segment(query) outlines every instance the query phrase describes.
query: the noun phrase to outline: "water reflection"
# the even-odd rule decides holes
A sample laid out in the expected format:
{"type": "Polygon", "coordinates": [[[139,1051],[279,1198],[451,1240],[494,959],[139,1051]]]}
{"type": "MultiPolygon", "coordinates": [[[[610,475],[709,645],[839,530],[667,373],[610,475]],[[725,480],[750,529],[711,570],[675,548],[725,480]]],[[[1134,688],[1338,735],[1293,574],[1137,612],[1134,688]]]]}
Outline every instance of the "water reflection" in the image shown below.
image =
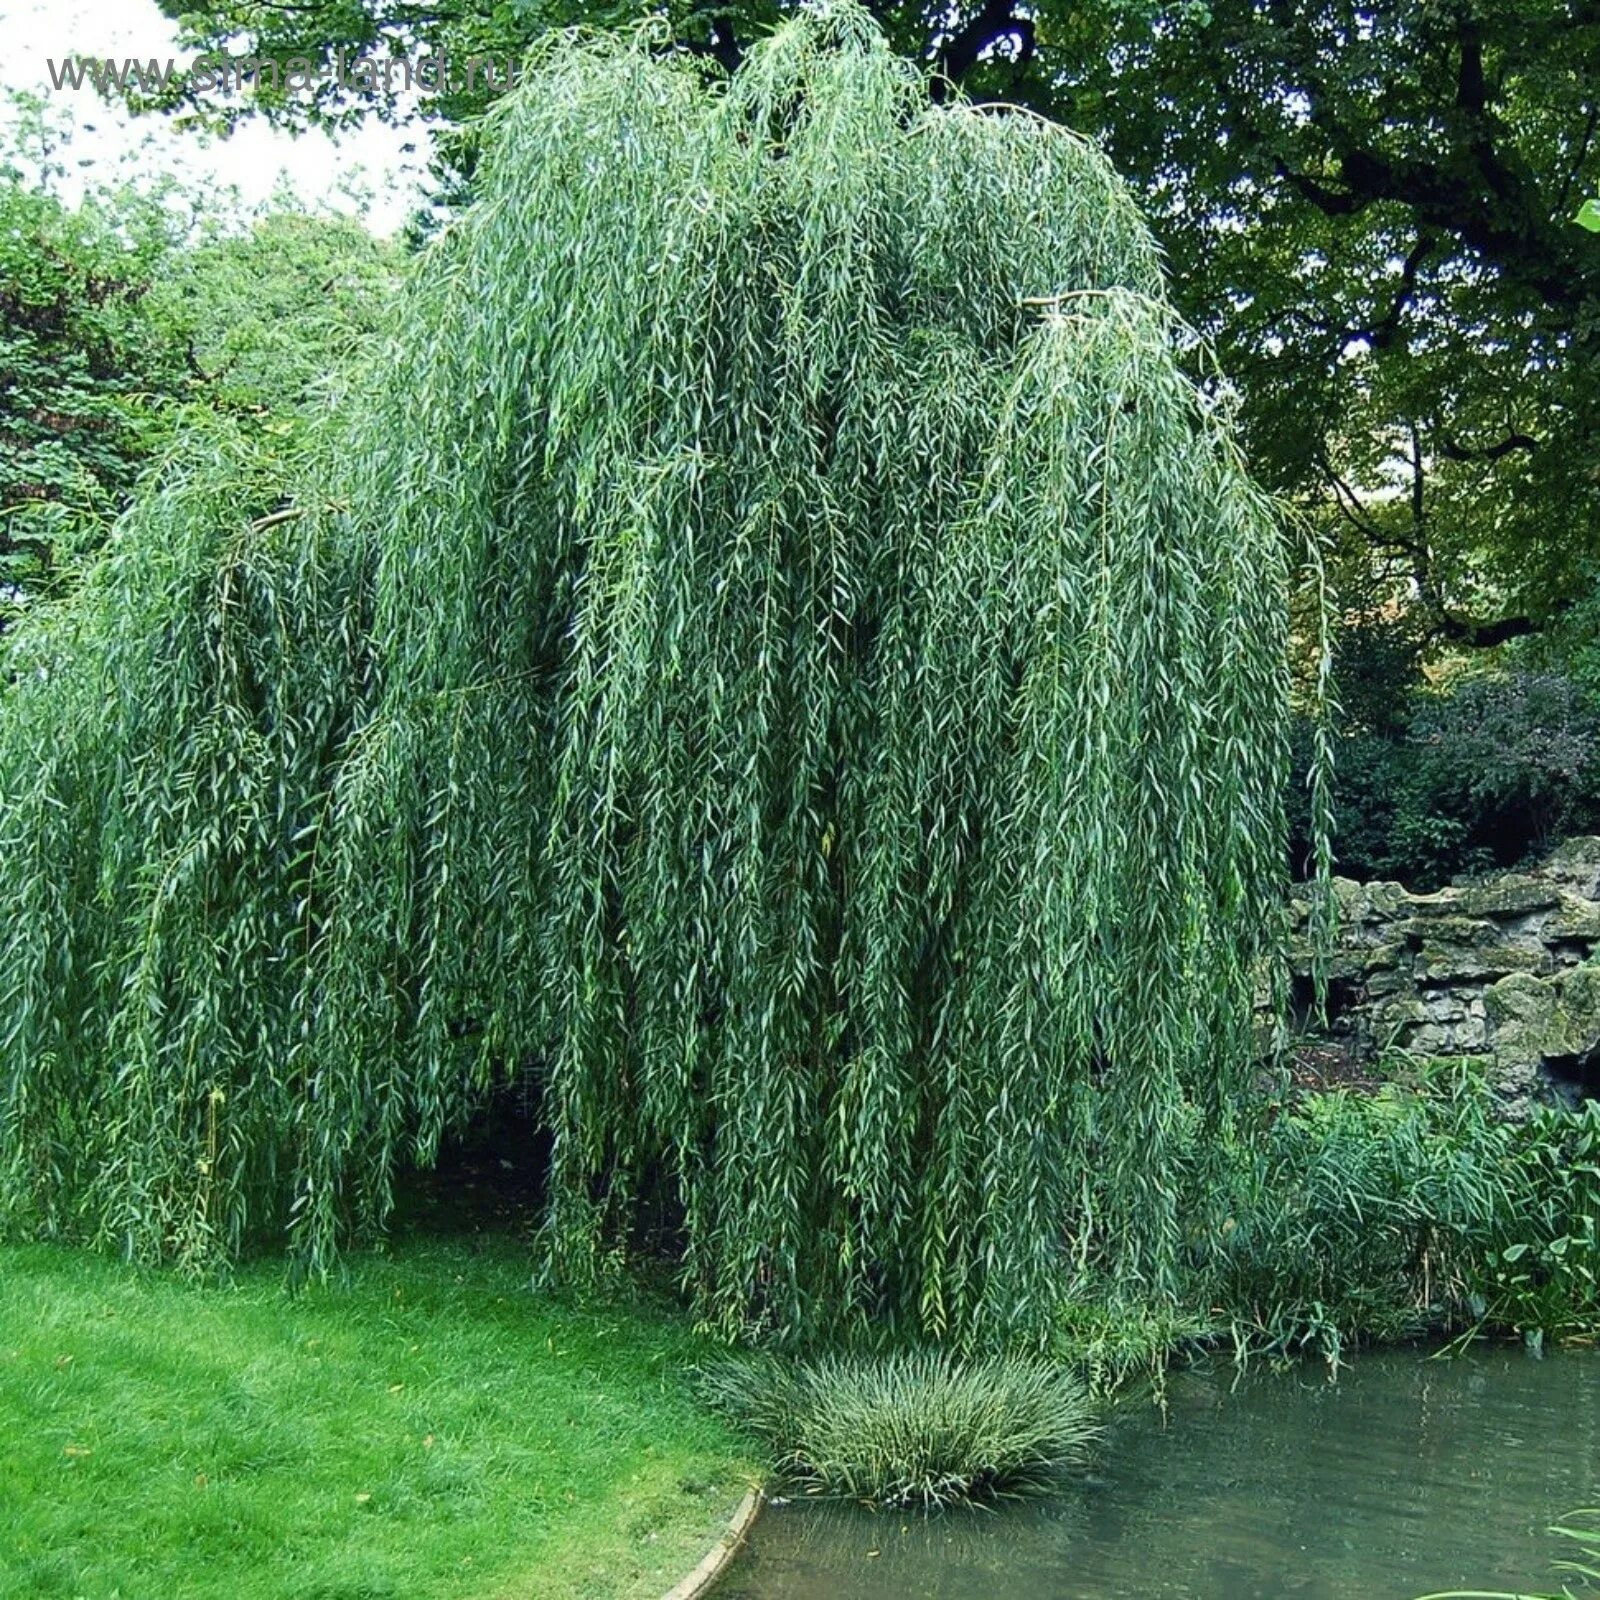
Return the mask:
{"type": "Polygon", "coordinates": [[[1600,1353],[1565,1353],[1536,1362],[1518,1350],[1496,1350],[1446,1362],[1405,1351],[1362,1358],[1333,1385],[1314,1367],[1235,1378],[1230,1368],[1180,1375],[1172,1384],[1165,1418],[1149,1406],[1117,1413],[1094,1477],[1065,1499],[1034,1507],[931,1518],[804,1506],[768,1511],[718,1600],[1276,1600],[1399,1600],[1438,1588],[1545,1588],[1556,1546],[1544,1528],[1567,1510],[1600,1499],[1600,1353]]]}

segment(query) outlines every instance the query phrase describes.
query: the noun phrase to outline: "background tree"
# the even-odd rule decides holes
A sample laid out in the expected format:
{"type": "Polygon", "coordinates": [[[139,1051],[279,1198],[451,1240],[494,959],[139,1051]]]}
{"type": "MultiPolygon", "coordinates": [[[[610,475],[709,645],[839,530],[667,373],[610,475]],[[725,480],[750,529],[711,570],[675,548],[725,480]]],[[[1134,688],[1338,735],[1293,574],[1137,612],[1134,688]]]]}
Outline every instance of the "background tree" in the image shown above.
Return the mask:
{"type": "Polygon", "coordinates": [[[35,108],[25,107],[0,158],[0,620],[26,596],[50,593],[105,534],[157,443],[161,402],[182,395],[188,384],[182,349],[159,333],[144,298],[183,230],[183,219],[169,211],[161,196],[123,187],[98,194],[82,206],[67,205],[56,191],[64,171],[52,130],[35,108]]]}
{"type": "Polygon", "coordinates": [[[281,203],[255,218],[234,216],[171,179],[140,183],[118,173],[67,199],[70,139],[35,103],[16,106],[0,156],[0,625],[21,606],[71,586],[129,502],[139,476],[160,462],[182,429],[211,414],[285,445],[319,392],[373,328],[394,291],[396,254],[349,220],[301,215],[281,203]]]}
{"type": "Polygon", "coordinates": [[[355,379],[351,370],[386,323],[402,276],[402,253],[347,216],[306,213],[285,194],[258,215],[211,230],[171,256],[152,294],[154,313],[181,343],[186,366],[204,403],[285,437],[355,379]]]}

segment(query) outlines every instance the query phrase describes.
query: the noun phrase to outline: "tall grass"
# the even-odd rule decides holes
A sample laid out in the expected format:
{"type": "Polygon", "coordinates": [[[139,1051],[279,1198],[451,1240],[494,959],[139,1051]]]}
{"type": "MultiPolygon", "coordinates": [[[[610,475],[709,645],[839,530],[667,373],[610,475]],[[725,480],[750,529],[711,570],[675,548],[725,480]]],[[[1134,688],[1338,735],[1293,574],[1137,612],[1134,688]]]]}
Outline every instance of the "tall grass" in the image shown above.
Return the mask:
{"type": "Polygon", "coordinates": [[[825,1356],[790,1363],[767,1360],[726,1360],[702,1374],[702,1391],[717,1408],[762,1440],[780,1477],[808,1494],[849,1498],[882,1505],[931,1507],[1044,1491],[1084,1460],[1097,1431],[1088,1394],[1081,1382],[1060,1366],[1039,1359],[1004,1357],[962,1362],[941,1351],[919,1350],[880,1356],[825,1356]]]}
{"type": "Polygon", "coordinates": [[[1194,1279],[1190,1302],[1206,1306],[1214,1338],[1230,1339],[1238,1349],[1315,1352],[1336,1366],[1348,1346],[1421,1336],[1508,1332],[1538,1340],[1600,1333],[1600,1102],[1573,1112],[1548,1109],[1517,1125],[1503,1120],[1479,1070],[1466,1063],[1441,1063],[1424,1082],[1396,1082],[1375,1096],[1336,1093],[1310,1096],[1282,1110],[1260,1140],[1234,1146],[1201,1228],[1191,1240],[1194,1279]]]}

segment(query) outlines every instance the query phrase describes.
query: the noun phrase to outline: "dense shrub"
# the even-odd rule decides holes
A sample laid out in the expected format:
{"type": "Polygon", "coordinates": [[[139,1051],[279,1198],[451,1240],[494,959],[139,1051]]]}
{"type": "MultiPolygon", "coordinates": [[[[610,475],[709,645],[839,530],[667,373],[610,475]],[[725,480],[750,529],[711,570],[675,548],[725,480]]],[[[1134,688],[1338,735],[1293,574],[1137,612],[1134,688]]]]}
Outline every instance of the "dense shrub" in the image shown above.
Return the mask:
{"type": "Polygon", "coordinates": [[[1083,1460],[1096,1431],[1087,1389],[1063,1367],[1036,1358],[1004,1357],[964,1363],[943,1352],[916,1349],[884,1356],[830,1356],[794,1363],[749,1359],[727,1361],[703,1374],[704,1391],[715,1406],[763,1440],[781,1477],[809,1494],[850,1498],[879,1504],[925,1506],[1034,1492],[1046,1488],[1083,1460]]]}
{"type": "MultiPolygon", "coordinates": [[[[1562,673],[1521,671],[1465,678],[1447,692],[1414,694],[1392,727],[1351,733],[1339,741],[1335,795],[1337,870],[1353,878],[1396,878],[1419,890],[1433,889],[1458,874],[1509,866],[1536,855],[1567,834],[1600,829],[1600,707],[1584,687],[1562,673]]],[[[1297,784],[1297,861],[1309,860],[1309,809],[1297,784]]],[[[1301,769],[1310,761],[1311,742],[1308,728],[1299,739],[1301,769]]]]}
{"type": "Polygon", "coordinates": [[[1521,1124],[1501,1120],[1480,1074],[1458,1063],[1413,1086],[1394,1085],[1374,1097],[1339,1092],[1309,1096],[1279,1116],[1259,1146],[1235,1153],[1228,1209],[1198,1274],[1217,1327],[1243,1347],[1314,1351],[1335,1363],[1350,1344],[1480,1330],[1560,1337],[1591,1332],[1600,1322],[1600,1247],[1595,1228],[1600,1209],[1600,1103],[1588,1102],[1577,1112],[1543,1109],[1521,1124]]]}

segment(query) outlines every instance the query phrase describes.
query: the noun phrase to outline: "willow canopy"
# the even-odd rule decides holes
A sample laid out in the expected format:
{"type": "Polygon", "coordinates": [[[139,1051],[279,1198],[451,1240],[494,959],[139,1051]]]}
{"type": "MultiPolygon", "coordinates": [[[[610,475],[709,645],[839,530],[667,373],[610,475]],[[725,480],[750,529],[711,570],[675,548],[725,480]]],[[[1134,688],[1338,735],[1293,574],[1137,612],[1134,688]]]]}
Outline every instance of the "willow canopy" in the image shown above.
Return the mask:
{"type": "Polygon", "coordinates": [[[1182,375],[1153,242],[1104,158],[1078,137],[1019,112],[941,102],[852,4],[786,24],[724,85],[639,38],[553,42],[494,117],[480,201],[419,264],[377,375],[331,415],[285,487],[225,436],[204,439],[134,511],[83,592],[15,635],[0,739],[0,1213],[16,1228],[99,1238],[139,1256],[209,1264],[284,1233],[303,1268],[383,1225],[395,1188],[508,1077],[526,1082],[546,1128],[548,1261],[569,1279],[603,1268],[651,1216],[678,1242],[686,1285],[719,1326],[790,1331],[868,1323],[941,1337],[1037,1334],[1076,1258],[1158,1289],[1181,1254],[1181,1156],[1191,1129],[1215,1125],[1251,1070],[1253,1001],[1280,922],[1287,689],[1285,554],[1268,506],[1246,480],[1216,401],[1182,375]]]}

